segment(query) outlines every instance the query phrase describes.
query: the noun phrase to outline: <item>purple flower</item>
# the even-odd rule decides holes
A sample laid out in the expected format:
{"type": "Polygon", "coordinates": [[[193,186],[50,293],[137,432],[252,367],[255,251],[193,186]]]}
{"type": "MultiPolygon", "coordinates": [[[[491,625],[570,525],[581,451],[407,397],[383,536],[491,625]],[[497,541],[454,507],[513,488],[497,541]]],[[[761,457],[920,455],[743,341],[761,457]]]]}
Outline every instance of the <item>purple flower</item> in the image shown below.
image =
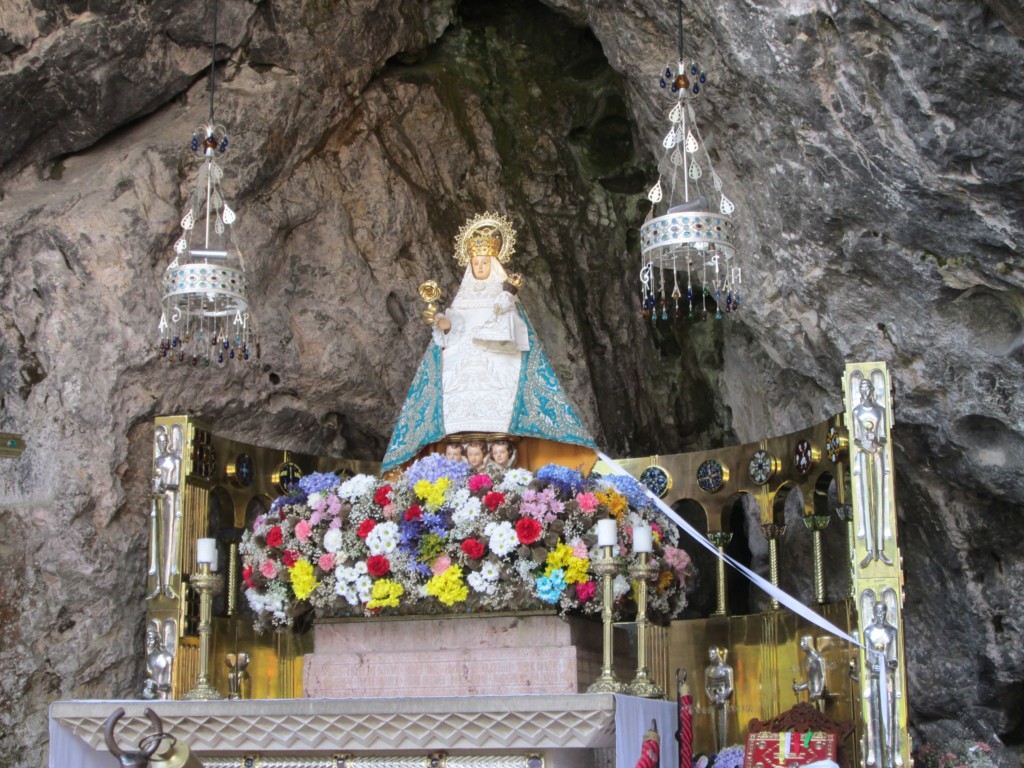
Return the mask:
{"type": "Polygon", "coordinates": [[[332,473],[313,473],[303,477],[298,482],[298,486],[305,494],[309,494],[323,492],[331,489],[339,484],[340,480],[338,476],[332,473]]]}
{"type": "Polygon", "coordinates": [[[421,519],[426,526],[428,531],[442,537],[446,534],[451,522],[451,516],[449,510],[443,510],[433,513],[425,513],[421,519]]]}
{"type": "Polygon", "coordinates": [[[417,461],[406,471],[405,476],[407,483],[411,487],[421,480],[426,480],[430,482],[434,482],[443,477],[449,478],[454,486],[463,483],[469,475],[470,470],[468,464],[447,459],[442,454],[431,454],[417,461]]]}

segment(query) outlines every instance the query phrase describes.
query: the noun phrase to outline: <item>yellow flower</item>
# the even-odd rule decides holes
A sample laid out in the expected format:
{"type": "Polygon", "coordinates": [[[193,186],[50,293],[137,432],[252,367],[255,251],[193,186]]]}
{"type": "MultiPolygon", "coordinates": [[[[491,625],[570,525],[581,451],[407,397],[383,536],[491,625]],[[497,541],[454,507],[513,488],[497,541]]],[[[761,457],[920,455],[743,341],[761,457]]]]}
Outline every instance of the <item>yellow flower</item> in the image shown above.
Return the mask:
{"type": "Polygon", "coordinates": [[[414,486],[414,491],[419,498],[423,501],[429,511],[435,511],[443,504],[445,492],[450,485],[450,479],[445,476],[433,482],[424,479],[417,482],[414,486]]]}
{"type": "Polygon", "coordinates": [[[290,570],[290,574],[292,586],[295,595],[298,600],[303,600],[309,597],[320,584],[314,577],[313,567],[306,559],[299,559],[290,570]]]}
{"type": "Polygon", "coordinates": [[[371,594],[371,600],[367,603],[367,607],[371,609],[389,607],[397,607],[399,604],[399,599],[404,593],[404,587],[397,582],[386,579],[381,579],[374,583],[371,594]]]}
{"type": "Polygon", "coordinates": [[[434,596],[444,604],[450,606],[463,601],[468,597],[469,590],[462,578],[463,574],[460,566],[452,565],[443,572],[432,577],[426,584],[426,591],[428,595],[434,596]]]}
{"type": "Polygon", "coordinates": [[[663,592],[667,590],[672,585],[674,578],[672,571],[666,570],[661,573],[657,582],[657,587],[658,591],[663,592]]]}
{"type": "Polygon", "coordinates": [[[599,502],[605,505],[608,509],[611,515],[621,522],[624,516],[628,506],[625,497],[614,490],[610,488],[595,494],[599,502]]]}
{"type": "Polygon", "coordinates": [[[564,576],[566,584],[581,583],[586,581],[589,567],[589,560],[576,557],[573,553],[573,548],[564,543],[560,542],[555,549],[548,553],[546,560],[545,576],[549,577],[554,570],[561,568],[564,572],[564,576]]]}

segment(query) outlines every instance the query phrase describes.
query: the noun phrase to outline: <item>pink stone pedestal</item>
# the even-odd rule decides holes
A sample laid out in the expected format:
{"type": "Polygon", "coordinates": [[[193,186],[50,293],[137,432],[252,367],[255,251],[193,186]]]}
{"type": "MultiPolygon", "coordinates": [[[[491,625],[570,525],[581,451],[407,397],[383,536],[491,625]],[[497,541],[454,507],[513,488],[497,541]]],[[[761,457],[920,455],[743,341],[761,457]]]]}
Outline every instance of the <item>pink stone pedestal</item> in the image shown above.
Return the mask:
{"type": "Polygon", "coordinates": [[[583,692],[601,674],[601,623],[582,619],[565,620],[553,615],[491,616],[475,615],[465,617],[346,620],[319,622],[314,629],[314,653],[305,656],[303,669],[304,695],[310,698],[463,696],[476,695],[555,694],[583,692]]]}

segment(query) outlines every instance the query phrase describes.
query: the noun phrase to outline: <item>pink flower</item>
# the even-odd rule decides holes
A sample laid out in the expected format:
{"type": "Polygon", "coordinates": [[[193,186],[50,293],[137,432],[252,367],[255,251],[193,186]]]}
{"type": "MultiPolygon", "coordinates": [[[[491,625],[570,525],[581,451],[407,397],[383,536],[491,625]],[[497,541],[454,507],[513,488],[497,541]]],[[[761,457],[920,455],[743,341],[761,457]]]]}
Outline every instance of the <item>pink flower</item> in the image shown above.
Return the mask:
{"type": "Polygon", "coordinates": [[[332,516],[337,516],[341,510],[341,501],[336,495],[330,495],[327,501],[327,513],[332,516]]]}
{"type": "Polygon", "coordinates": [[[312,532],[312,530],[309,522],[305,520],[300,520],[295,527],[295,535],[298,540],[303,543],[307,542],[312,532]]]}
{"type": "Polygon", "coordinates": [[[485,474],[477,474],[469,478],[468,486],[471,493],[475,494],[483,489],[492,487],[492,482],[490,477],[485,474]]]}
{"type": "Polygon", "coordinates": [[[577,539],[572,545],[573,551],[573,556],[583,559],[589,559],[589,552],[585,542],[581,539],[577,539]]]}
{"type": "Polygon", "coordinates": [[[326,510],[327,504],[327,500],[323,498],[313,505],[313,509],[318,512],[322,513],[326,510]]]}
{"type": "Polygon", "coordinates": [[[576,500],[582,512],[589,515],[594,513],[597,509],[599,503],[597,497],[592,493],[583,493],[576,496],[576,500]]]}
{"type": "Polygon", "coordinates": [[[690,557],[686,551],[667,545],[664,548],[664,559],[671,569],[675,571],[681,583],[685,583],[686,572],[691,562],[690,557]]]}
{"type": "Polygon", "coordinates": [[[278,572],[275,562],[267,558],[260,567],[260,571],[263,576],[269,579],[276,577],[278,572]]]}
{"type": "Polygon", "coordinates": [[[396,514],[396,508],[394,504],[389,503],[382,508],[382,513],[386,520],[393,520],[396,514]]]}
{"type": "Polygon", "coordinates": [[[319,511],[314,511],[310,516],[309,523],[311,527],[317,525],[322,521],[323,517],[323,513],[319,511]]]}
{"type": "Polygon", "coordinates": [[[255,531],[262,527],[265,521],[266,517],[265,515],[259,515],[254,521],[253,526],[253,530],[255,531]]]}
{"type": "Polygon", "coordinates": [[[576,583],[575,586],[578,600],[582,603],[586,602],[592,598],[596,591],[596,584],[592,581],[585,581],[587,582],[576,583]]]}
{"type": "Polygon", "coordinates": [[[334,567],[334,555],[330,553],[326,553],[321,555],[317,563],[320,569],[324,571],[331,571],[334,567]]]}
{"type": "Polygon", "coordinates": [[[336,517],[331,520],[329,525],[329,529],[339,529],[342,525],[342,521],[340,517],[336,517]]]}
{"type": "Polygon", "coordinates": [[[451,565],[451,559],[446,555],[442,555],[435,560],[431,567],[432,574],[438,575],[447,570],[451,565]]]}

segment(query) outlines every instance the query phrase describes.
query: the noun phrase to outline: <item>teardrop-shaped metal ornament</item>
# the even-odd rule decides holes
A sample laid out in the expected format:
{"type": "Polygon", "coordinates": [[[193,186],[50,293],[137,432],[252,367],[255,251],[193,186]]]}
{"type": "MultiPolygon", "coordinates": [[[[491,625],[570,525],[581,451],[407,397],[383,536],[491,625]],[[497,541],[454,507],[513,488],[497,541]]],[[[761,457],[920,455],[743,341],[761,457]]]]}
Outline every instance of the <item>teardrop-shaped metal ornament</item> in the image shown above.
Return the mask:
{"type": "Polygon", "coordinates": [[[657,183],[651,188],[647,196],[650,201],[656,204],[662,200],[662,192],[660,178],[657,183]]]}
{"type": "Polygon", "coordinates": [[[195,221],[193,210],[190,208],[182,219],[180,223],[182,229],[186,230],[190,230],[194,227],[195,221]]]}
{"type": "Polygon", "coordinates": [[[187,249],[188,246],[186,238],[183,236],[176,241],[174,245],[174,251],[179,254],[183,254],[187,249]]]}
{"type": "Polygon", "coordinates": [[[225,224],[230,225],[236,220],[236,215],[234,211],[225,203],[223,207],[222,216],[223,220],[225,224]]]}
{"type": "Polygon", "coordinates": [[[695,180],[701,178],[703,174],[700,164],[696,162],[692,162],[690,166],[689,173],[690,178],[695,180]]]}
{"type": "Polygon", "coordinates": [[[697,152],[699,145],[696,139],[693,135],[692,132],[688,132],[685,144],[686,151],[692,154],[697,152]]]}
{"type": "Polygon", "coordinates": [[[720,178],[717,173],[712,170],[712,175],[713,185],[716,191],[721,191],[722,187],[722,182],[720,178]]]}
{"type": "Polygon", "coordinates": [[[678,147],[676,147],[673,151],[670,157],[671,162],[676,166],[681,166],[683,163],[683,157],[678,147]]]}
{"type": "Polygon", "coordinates": [[[682,118],[682,105],[679,103],[677,103],[670,112],[669,117],[670,122],[674,124],[679,123],[682,118]]]}
{"type": "Polygon", "coordinates": [[[721,198],[720,211],[725,215],[731,215],[735,209],[735,205],[723,194],[721,198]]]}
{"type": "Polygon", "coordinates": [[[223,172],[221,168],[215,163],[211,163],[210,166],[211,177],[214,182],[220,182],[223,177],[223,172]]]}
{"type": "Polygon", "coordinates": [[[663,146],[667,149],[669,149],[676,145],[677,141],[677,136],[676,131],[674,126],[665,137],[663,140],[663,146]]]}

